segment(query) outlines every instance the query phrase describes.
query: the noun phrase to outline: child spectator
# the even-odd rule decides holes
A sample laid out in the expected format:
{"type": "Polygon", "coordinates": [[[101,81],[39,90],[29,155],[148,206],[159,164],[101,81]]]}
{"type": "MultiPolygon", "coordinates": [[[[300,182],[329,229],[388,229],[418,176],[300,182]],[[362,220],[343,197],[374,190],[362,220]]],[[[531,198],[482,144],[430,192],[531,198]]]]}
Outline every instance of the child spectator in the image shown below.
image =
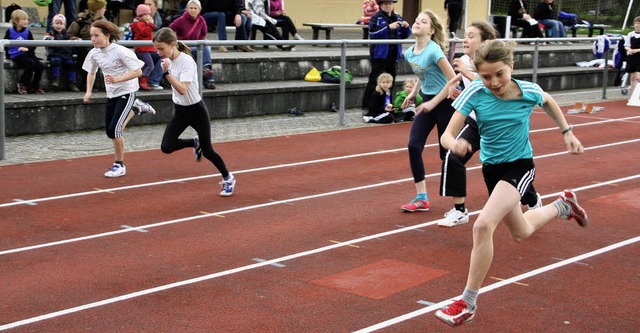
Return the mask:
{"type": "Polygon", "coordinates": [[[368,25],[372,16],[377,12],[379,11],[379,7],[376,1],[377,0],[364,0],[362,7],[363,9],[363,16],[358,20],[357,24],[368,25]]]}
{"type": "Polygon", "coordinates": [[[418,94],[414,102],[409,104],[409,106],[403,109],[402,105],[407,97],[413,90],[417,83],[417,79],[409,79],[403,83],[403,90],[397,92],[394,101],[394,122],[407,121],[411,121],[415,115],[416,107],[422,103],[422,96],[418,94]]]}
{"type": "Polygon", "coordinates": [[[293,35],[294,39],[301,40],[305,39],[298,33],[297,29],[294,24],[290,17],[285,14],[282,0],[268,0],[268,6],[269,16],[277,20],[276,26],[282,28],[282,33],[283,39],[288,40],[290,34],[293,35]]]}
{"type": "MultiPolygon", "coordinates": [[[[136,9],[136,18],[130,26],[130,29],[133,34],[133,40],[146,40],[151,41],[153,38],[153,34],[155,27],[149,6],[145,4],[140,4],[136,9]]],[[[142,75],[139,79],[139,85],[142,90],[149,90],[153,89],[149,85],[149,77],[154,68],[154,61],[152,55],[156,50],[154,46],[136,46],[134,50],[139,59],[143,61],[144,65],[142,68],[142,75]]]]}
{"type": "Polygon", "coordinates": [[[391,93],[390,89],[393,84],[393,75],[386,73],[381,73],[377,79],[377,84],[373,93],[370,98],[369,110],[367,114],[362,117],[365,123],[390,123],[394,121],[393,110],[394,112],[394,107],[391,101],[391,93]]]}
{"type": "Polygon", "coordinates": [[[631,91],[633,92],[636,86],[637,80],[640,79],[639,71],[640,73],[640,16],[634,18],[634,31],[631,31],[625,39],[625,43],[624,45],[627,52],[627,56],[626,61],[627,61],[625,71],[629,73],[631,85],[630,86],[631,91]]]}
{"type": "MultiPolygon", "coordinates": [[[[266,37],[272,40],[282,40],[284,39],[276,27],[277,20],[267,15],[265,11],[263,0],[246,0],[246,8],[251,12],[250,19],[254,28],[261,31],[266,37]]],[[[289,51],[293,49],[294,45],[276,45],[280,50],[289,51]]]]}
{"type": "MultiPolygon", "coordinates": [[[[44,66],[35,55],[35,47],[13,46],[9,46],[6,51],[10,58],[19,68],[23,69],[23,73],[17,85],[19,95],[29,93],[28,87],[34,93],[41,94],[45,93],[40,84],[41,82],[44,66]]],[[[34,40],[33,36],[27,27],[29,23],[28,14],[22,10],[15,10],[11,15],[11,19],[12,27],[8,29],[5,34],[4,39],[13,40],[34,40]]]]}
{"type": "MultiPolygon", "coordinates": [[[[55,47],[47,47],[47,57],[51,64],[52,74],[51,86],[55,89],[60,88],[60,82],[61,70],[63,69],[67,72],[68,84],[68,90],[74,92],[79,92],[77,85],[77,74],[75,68],[75,63],[73,57],[73,48],[68,46],[59,46],[55,47]]],[[[61,14],[56,14],[52,20],[52,31],[50,36],[45,38],[49,40],[62,40],[64,41],[72,39],[66,31],[66,17],[61,14]]]]}
{"type": "MultiPolygon", "coordinates": [[[[207,25],[205,20],[200,14],[202,6],[199,0],[188,0],[185,13],[172,22],[169,27],[176,32],[176,34],[179,40],[202,40],[206,39],[208,31],[207,25]]],[[[216,88],[213,71],[209,46],[204,46],[202,54],[202,63],[204,67],[204,72],[203,74],[206,88],[213,89],[216,88]]],[[[197,59],[197,47],[190,47],[194,59],[197,59]]]]}

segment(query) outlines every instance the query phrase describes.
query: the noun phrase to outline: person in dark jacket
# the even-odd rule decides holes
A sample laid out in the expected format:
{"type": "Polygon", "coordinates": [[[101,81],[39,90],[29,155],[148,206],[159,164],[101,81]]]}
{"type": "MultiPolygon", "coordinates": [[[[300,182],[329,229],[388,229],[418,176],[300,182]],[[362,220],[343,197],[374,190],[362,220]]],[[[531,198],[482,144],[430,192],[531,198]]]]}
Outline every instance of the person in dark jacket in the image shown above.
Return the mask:
{"type": "Polygon", "coordinates": [[[531,16],[527,11],[527,5],[526,1],[522,0],[512,0],[509,7],[508,14],[511,18],[511,25],[519,26],[523,28],[522,38],[544,38],[538,24],[531,16]]]}
{"type": "MultiPolygon", "coordinates": [[[[534,11],[534,18],[544,25],[549,31],[551,35],[550,37],[561,38],[567,37],[565,29],[563,23],[557,19],[557,15],[553,7],[554,0],[542,0],[536,7],[534,11]]],[[[559,41],[551,42],[551,44],[563,44],[559,41]]],[[[565,44],[569,45],[572,43],[566,40],[565,44]]]]}
{"type": "MultiPolygon", "coordinates": [[[[362,101],[362,108],[368,109],[371,96],[377,84],[377,79],[380,74],[384,72],[391,74],[395,82],[397,62],[402,58],[402,44],[373,44],[370,46],[371,68],[371,72],[364,93],[362,101]]],[[[406,39],[411,33],[410,24],[403,20],[401,16],[394,12],[394,4],[398,0],[379,0],[380,11],[375,14],[371,19],[369,25],[369,35],[370,39],[406,39]]]]}
{"type": "Polygon", "coordinates": [[[448,23],[449,31],[450,35],[455,35],[460,26],[460,22],[463,10],[463,0],[444,0],[444,8],[447,12],[449,21],[448,23]]]}
{"type": "MultiPolygon", "coordinates": [[[[202,15],[205,19],[209,27],[216,26],[219,40],[227,40],[225,26],[236,26],[235,40],[248,40],[251,32],[252,24],[249,11],[246,9],[244,0],[204,0],[202,4],[202,15]]],[[[247,45],[243,45],[234,47],[242,52],[252,52],[256,50],[247,45]]],[[[220,52],[226,52],[226,48],[221,47],[220,52]]]]}

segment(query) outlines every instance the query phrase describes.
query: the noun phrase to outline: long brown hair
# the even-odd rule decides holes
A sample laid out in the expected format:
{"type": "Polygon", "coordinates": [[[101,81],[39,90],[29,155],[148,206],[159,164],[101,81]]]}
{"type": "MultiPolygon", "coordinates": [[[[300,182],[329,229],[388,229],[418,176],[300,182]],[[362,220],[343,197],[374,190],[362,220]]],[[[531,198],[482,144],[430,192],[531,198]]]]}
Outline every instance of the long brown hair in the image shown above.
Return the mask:
{"type": "Polygon", "coordinates": [[[427,9],[421,12],[428,16],[431,22],[431,27],[433,28],[434,32],[432,36],[432,40],[437,44],[438,44],[444,53],[447,53],[449,47],[447,38],[443,28],[442,21],[433,11],[427,9]]]}
{"type": "Polygon", "coordinates": [[[163,27],[156,32],[153,38],[153,42],[157,42],[164,43],[170,45],[173,43],[176,43],[176,48],[181,52],[191,55],[191,49],[187,45],[180,41],[178,41],[176,33],[172,29],[168,27],[163,27]]]}
{"type": "Polygon", "coordinates": [[[105,20],[98,20],[93,22],[91,26],[92,28],[96,28],[100,29],[102,33],[109,36],[109,41],[114,42],[119,41],[122,36],[123,32],[113,23],[109,21],[105,20]]]}

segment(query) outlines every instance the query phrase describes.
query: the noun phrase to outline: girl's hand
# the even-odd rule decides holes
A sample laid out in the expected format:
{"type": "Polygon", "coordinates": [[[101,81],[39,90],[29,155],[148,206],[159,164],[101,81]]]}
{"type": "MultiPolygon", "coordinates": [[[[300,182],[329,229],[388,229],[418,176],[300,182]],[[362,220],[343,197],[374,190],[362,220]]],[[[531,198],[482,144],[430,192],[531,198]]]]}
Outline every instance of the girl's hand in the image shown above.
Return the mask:
{"type": "Polygon", "coordinates": [[[168,58],[162,58],[161,63],[162,71],[163,73],[167,71],[168,70],[171,63],[171,60],[168,58]]]}
{"type": "Polygon", "coordinates": [[[449,81],[447,83],[444,88],[445,90],[446,88],[449,93],[448,98],[452,99],[456,99],[454,98],[457,97],[457,94],[455,97],[452,95],[452,91],[451,88],[455,89],[460,85],[460,81],[462,77],[462,74],[460,73],[453,78],[449,81]]]}
{"type": "Polygon", "coordinates": [[[22,52],[28,52],[28,48],[26,47],[19,47],[18,50],[22,52]]]}
{"type": "Polygon", "coordinates": [[[448,98],[454,100],[460,95],[462,91],[460,86],[455,87],[451,86],[450,85],[448,92],[448,98]]]}
{"type": "Polygon", "coordinates": [[[385,109],[387,112],[391,112],[395,109],[394,108],[393,104],[387,104],[385,108],[385,109]]]}
{"type": "Polygon", "coordinates": [[[85,95],[83,97],[83,103],[85,104],[89,104],[91,101],[91,97],[92,93],[88,92],[89,93],[85,93],[85,95]]]}
{"type": "Polygon", "coordinates": [[[117,83],[119,81],[117,81],[116,77],[111,74],[105,74],[105,82],[109,84],[117,83]]]}
{"type": "Polygon", "coordinates": [[[452,65],[455,71],[462,74],[470,70],[468,66],[459,58],[455,58],[452,63],[452,65]]]}
{"type": "Polygon", "coordinates": [[[452,152],[457,155],[461,157],[465,157],[468,153],[472,152],[472,147],[470,143],[464,139],[460,138],[456,140],[454,145],[451,149],[452,152]]]}
{"type": "Polygon", "coordinates": [[[433,107],[431,101],[427,101],[429,102],[424,102],[415,108],[416,110],[416,116],[422,112],[431,112],[435,107],[434,105],[433,107]]]}
{"type": "Polygon", "coordinates": [[[567,149],[567,151],[571,154],[581,154],[584,152],[584,148],[581,143],[573,133],[572,129],[571,131],[568,132],[564,134],[564,139],[567,149]]]}

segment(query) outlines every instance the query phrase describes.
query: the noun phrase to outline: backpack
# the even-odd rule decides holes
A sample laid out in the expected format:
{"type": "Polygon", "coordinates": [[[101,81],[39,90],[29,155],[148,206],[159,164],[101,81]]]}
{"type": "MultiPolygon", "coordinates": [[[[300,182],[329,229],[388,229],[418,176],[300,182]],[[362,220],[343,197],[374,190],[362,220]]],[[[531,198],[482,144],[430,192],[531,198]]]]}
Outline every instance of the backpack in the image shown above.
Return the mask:
{"type": "Polygon", "coordinates": [[[5,22],[10,22],[11,18],[11,14],[16,10],[21,9],[23,8],[19,5],[15,3],[12,3],[12,4],[5,8],[5,22]]]}
{"type": "MultiPolygon", "coordinates": [[[[321,82],[328,83],[340,83],[341,70],[341,66],[334,66],[329,69],[324,70],[320,73],[321,75],[321,82]]],[[[346,84],[350,84],[353,78],[351,72],[345,68],[345,80],[346,84]]]]}

